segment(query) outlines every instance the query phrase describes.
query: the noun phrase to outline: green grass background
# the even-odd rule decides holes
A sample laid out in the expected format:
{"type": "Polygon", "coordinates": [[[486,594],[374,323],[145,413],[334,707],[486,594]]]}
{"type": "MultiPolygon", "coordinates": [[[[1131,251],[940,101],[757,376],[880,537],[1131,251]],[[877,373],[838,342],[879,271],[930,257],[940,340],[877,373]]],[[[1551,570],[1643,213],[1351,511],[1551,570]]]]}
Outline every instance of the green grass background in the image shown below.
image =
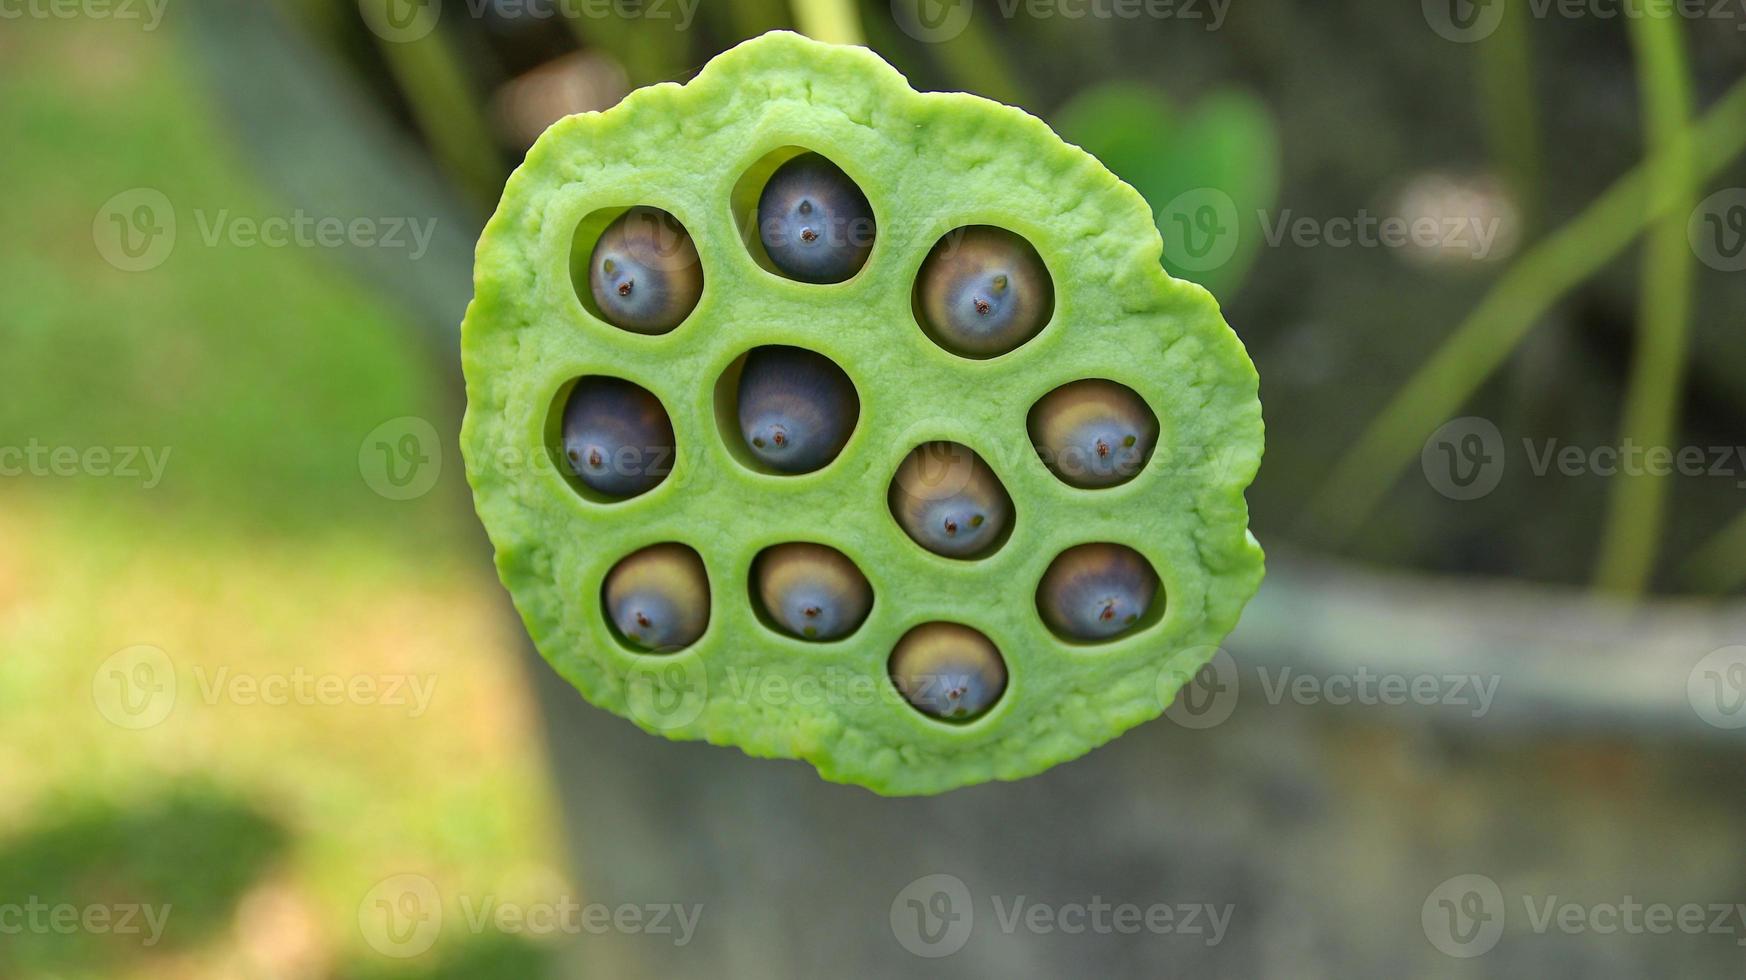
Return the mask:
{"type": "Polygon", "coordinates": [[[451,374],[409,325],[321,249],[207,246],[195,213],[266,217],[291,211],[250,183],[169,27],[147,34],[137,24],[25,19],[0,23],[0,167],[8,182],[0,236],[0,446],[151,447],[171,453],[161,486],[118,477],[0,476],[0,902],[170,904],[169,928],[157,946],[113,934],[0,935],[0,978],[528,976],[548,955],[548,945],[520,936],[448,926],[428,954],[397,961],[372,950],[359,925],[359,907],[378,880],[404,873],[430,877],[455,923],[457,897],[535,903],[569,895],[528,699],[514,656],[515,636],[466,509],[457,456],[447,444],[437,488],[412,502],[384,500],[360,478],[359,445],[379,422],[410,414],[453,433],[460,409],[451,374]],[[416,676],[436,685],[427,713],[376,704],[270,706],[205,697],[199,681],[223,669],[246,675],[416,676]],[[138,643],[162,648],[177,668],[178,702],[167,721],[140,732],[113,726],[94,705],[93,677],[107,656],[138,643]],[[92,222],[111,195],[139,186],[160,189],[176,207],[180,232],[169,260],[151,272],[123,273],[101,259],[92,222]]]}

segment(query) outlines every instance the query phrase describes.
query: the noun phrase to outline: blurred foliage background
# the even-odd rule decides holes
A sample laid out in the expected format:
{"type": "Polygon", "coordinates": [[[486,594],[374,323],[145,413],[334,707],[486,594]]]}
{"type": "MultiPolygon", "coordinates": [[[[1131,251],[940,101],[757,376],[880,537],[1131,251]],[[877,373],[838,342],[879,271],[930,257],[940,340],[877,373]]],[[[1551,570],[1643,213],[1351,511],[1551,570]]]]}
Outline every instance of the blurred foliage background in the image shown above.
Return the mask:
{"type": "MultiPolygon", "coordinates": [[[[7,936],[0,944],[0,977],[526,977],[551,951],[533,938],[447,934],[430,955],[405,964],[373,950],[358,924],[360,901],[383,878],[420,873],[451,891],[537,902],[568,893],[539,739],[503,604],[458,471],[454,332],[467,292],[466,247],[520,153],[559,114],[607,108],[633,86],[683,78],[732,42],[817,14],[773,0],[703,1],[692,24],[647,17],[535,17],[524,4],[443,3],[437,28],[408,41],[384,38],[374,0],[289,0],[236,7],[170,0],[160,25],[89,15],[0,19],[0,150],[9,186],[0,226],[0,447],[149,449],[164,461],[160,478],[38,469],[0,480],[0,894],[174,905],[161,943],[87,934],[7,936]],[[315,212],[344,192],[384,213],[439,221],[431,249],[418,257],[211,240],[203,222],[315,212]],[[430,704],[246,704],[209,686],[224,669],[258,678],[298,675],[429,679],[430,704]],[[105,715],[94,689],[110,656],[142,644],[162,650],[176,670],[178,701],[167,722],[132,731],[105,715]],[[434,488],[404,501],[374,490],[362,458],[377,427],[412,416],[444,433],[434,488]],[[129,272],[104,257],[105,208],[137,187],[161,192],[180,218],[175,250],[149,271],[129,272]],[[301,93],[309,119],[262,114],[263,98],[301,93]]],[[[1746,569],[1741,479],[1674,478],[1634,493],[1615,480],[1537,475],[1516,456],[1489,497],[1455,505],[1417,472],[1424,439],[1455,414],[1487,418],[1514,444],[1616,445],[1634,430],[1669,446],[1735,446],[1746,423],[1746,288],[1685,241],[1696,201],[1746,182],[1738,23],[1680,21],[1675,39],[1608,19],[1531,20],[1515,2],[1494,34],[1469,44],[1439,36],[1417,6],[1248,0],[1190,20],[1038,17],[988,1],[951,37],[924,39],[885,2],[862,5],[859,29],[920,88],[970,90],[1036,111],[1139,188],[1157,209],[1171,270],[1213,288],[1259,365],[1269,426],[1269,456],[1250,498],[1263,541],[1404,568],[1646,592],[1737,593],[1746,569]],[[1489,250],[1302,244],[1276,231],[1298,217],[1328,224],[1365,215],[1472,219],[1497,233],[1489,250]],[[1229,254],[1210,265],[1176,250],[1211,188],[1228,204],[1229,254]],[[1651,170],[1608,207],[1610,188],[1649,159],[1651,170]],[[1699,141],[1682,143],[1685,121],[1715,110],[1699,141]],[[1466,322],[1475,341],[1438,353],[1466,322]],[[1658,246],[1637,237],[1664,210],[1658,246]]]]}

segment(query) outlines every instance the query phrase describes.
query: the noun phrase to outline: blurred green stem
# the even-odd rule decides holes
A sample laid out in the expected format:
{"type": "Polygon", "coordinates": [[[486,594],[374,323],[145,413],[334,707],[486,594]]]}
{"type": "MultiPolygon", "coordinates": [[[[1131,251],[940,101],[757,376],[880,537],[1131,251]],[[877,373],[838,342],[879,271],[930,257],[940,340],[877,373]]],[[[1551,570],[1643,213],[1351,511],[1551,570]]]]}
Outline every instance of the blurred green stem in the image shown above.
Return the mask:
{"type": "Polygon", "coordinates": [[[1540,153],[1529,34],[1529,0],[1493,0],[1504,5],[1498,29],[1489,38],[1477,45],[1480,101],[1492,153],[1503,172],[1509,191],[1521,213],[1524,226],[1530,229],[1537,228],[1540,153]]]}
{"type": "Polygon", "coordinates": [[[734,0],[729,7],[734,28],[741,38],[756,37],[770,30],[778,29],[787,25],[788,12],[782,0],[734,0]]]}
{"type": "Polygon", "coordinates": [[[1741,513],[1698,549],[1683,566],[1681,578],[1688,587],[1700,590],[1723,591],[1734,589],[1746,582],[1746,513],[1741,513]]]}
{"type": "Polygon", "coordinates": [[[1696,126],[1684,129],[1672,145],[1613,184],[1582,213],[1525,253],[1499,280],[1481,302],[1370,423],[1354,446],[1337,460],[1330,475],[1306,509],[1302,529],[1316,540],[1332,543],[1343,540],[1360,526],[1404,469],[1426,436],[1465,402],[1516,347],[1529,330],[1565,292],[1589,277],[1628,246],[1650,220],[1672,211],[1700,183],[1722,170],[1746,148],[1746,81],[1737,81],[1696,126]],[[1671,187],[1655,181],[1668,156],[1691,154],[1690,186],[1671,187]]]}
{"type": "Polygon", "coordinates": [[[606,16],[578,11],[565,16],[572,33],[585,45],[606,54],[623,66],[632,84],[638,87],[678,78],[688,70],[688,34],[680,30],[677,21],[646,16],[628,17],[616,12],[606,16]]]}
{"type": "MultiPolygon", "coordinates": [[[[1670,11],[1645,11],[1628,21],[1637,60],[1646,146],[1654,155],[1650,172],[1654,184],[1684,191],[1651,227],[1642,258],[1637,340],[1621,428],[1620,446],[1665,447],[1674,439],[1684,372],[1691,302],[1692,258],[1686,235],[1687,218],[1696,201],[1690,146],[1680,138],[1692,116],[1692,93],[1680,19],[1670,11]]],[[[1653,572],[1664,518],[1669,477],[1648,472],[1621,470],[1613,485],[1596,572],[1597,587],[1631,596],[1642,594],[1653,572]]]]}
{"type": "Polygon", "coordinates": [[[413,41],[378,40],[380,50],[407,97],[420,130],[425,134],[444,169],[474,204],[488,211],[500,192],[501,164],[495,149],[497,145],[460,61],[439,29],[413,41]]]}
{"type": "Polygon", "coordinates": [[[802,33],[817,40],[836,44],[865,45],[865,40],[853,0],[794,0],[795,21],[802,33]]]}
{"type": "Polygon", "coordinates": [[[944,82],[962,91],[974,93],[1009,105],[1024,106],[1035,104],[1017,74],[1009,68],[1009,60],[983,23],[988,15],[966,0],[957,1],[969,6],[971,14],[959,34],[948,39],[922,42],[904,33],[892,17],[871,17],[864,24],[872,36],[874,49],[889,55],[919,43],[928,53],[928,60],[937,68],[944,82]]]}
{"type": "Polygon", "coordinates": [[[1031,103],[1025,87],[1016,74],[1008,69],[1008,62],[995,39],[982,23],[982,17],[972,15],[959,35],[937,45],[940,64],[963,89],[1007,104],[1021,106],[1031,103]]]}

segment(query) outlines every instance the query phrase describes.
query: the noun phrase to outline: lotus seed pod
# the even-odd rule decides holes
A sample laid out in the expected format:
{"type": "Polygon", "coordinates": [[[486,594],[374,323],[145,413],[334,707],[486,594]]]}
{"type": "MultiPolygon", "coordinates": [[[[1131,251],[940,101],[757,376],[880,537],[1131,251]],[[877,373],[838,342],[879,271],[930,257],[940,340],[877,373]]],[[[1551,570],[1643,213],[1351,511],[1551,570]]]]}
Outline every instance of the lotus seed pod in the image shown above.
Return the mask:
{"type": "Polygon", "coordinates": [[[667,413],[655,396],[639,386],[617,378],[591,377],[580,380],[570,394],[564,413],[562,431],[565,456],[573,472],[591,489],[611,497],[624,498],[642,494],[661,482],[670,471],[675,453],[675,436],[667,413]]]}
{"type": "Polygon", "coordinates": [[[1030,243],[1010,231],[990,226],[967,226],[945,235],[922,264],[917,283],[918,304],[926,331],[946,349],[970,357],[990,357],[1012,351],[1036,335],[1047,322],[1053,308],[1053,285],[1046,266],[1030,243]]]}
{"type": "Polygon", "coordinates": [[[995,547],[1012,521],[1013,503],[998,478],[974,451],[956,443],[936,442],[925,444],[912,451],[899,467],[889,490],[889,507],[903,530],[919,545],[939,555],[955,558],[976,558],[995,547]]]}
{"type": "Polygon", "coordinates": [[[682,544],[667,543],[648,546],[620,560],[607,575],[603,591],[605,607],[619,633],[640,652],[672,653],[691,645],[702,635],[709,622],[711,605],[708,581],[702,561],[694,550],[682,544]]]}
{"type": "Polygon", "coordinates": [[[824,466],[838,455],[855,427],[859,412],[857,395],[847,375],[827,358],[811,351],[792,347],[774,346],[758,348],[748,354],[739,380],[738,397],[739,424],[746,446],[759,461],[781,472],[792,474],[810,472],[824,466]]]}
{"type": "Polygon", "coordinates": [[[690,235],[669,213],[650,207],[633,207],[613,221],[597,241],[590,258],[589,279],[591,293],[603,319],[615,326],[640,334],[666,333],[683,321],[697,305],[703,288],[702,264],[690,235]]]}
{"type": "Polygon", "coordinates": [[[1136,476],[1154,451],[1158,433],[1157,417],[1134,390],[1110,381],[1091,379],[1065,384],[1041,398],[1032,411],[1028,424],[1032,442],[1049,469],[1070,486],[1092,489],[1115,486],[1136,476]]]}
{"type": "Polygon", "coordinates": [[[1151,607],[1159,585],[1158,577],[1149,562],[1133,548],[1111,543],[1091,543],[1070,548],[1058,556],[1047,569],[1037,591],[1037,606],[1046,624],[1059,635],[1072,640],[1089,641],[1110,639],[1132,628],[1144,618],[1151,607]]]}
{"type": "Polygon", "coordinates": [[[906,633],[894,648],[887,667],[893,682],[908,702],[923,713],[942,720],[969,721],[985,713],[1004,693],[1008,678],[1005,662],[992,642],[979,631],[956,623],[936,622],[919,625],[906,633]]]}
{"type": "Polygon", "coordinates": [[[838,166],[819,154],[808,152],[787,161],[775,171],[761,193],[757,214],[760,239],[772,263],[788,278],[819,284],[839,283],[853,277],[864,265],[874,242],[875,222],[871,206],[859,187],[838,166]]]}
{"type": "MultiPolygon", "coordinates": [[[[931,794],[995,778],[1018,779],[1079,756],[1162,712],[1229,633],[1263,576],[1243,494],[1259,466],[1263,433],[1255,370],[1211,294],[1162,270],[1154,212],[1136,192],[1028,113],[961,93],[917,93],[872,51],[773,32],[719,55],[686,83],[634,91],[609,111],[563,117],[530,149],[480,240],[461,346],[469,404],[460,440],[477,509],[496,549],[496,568],[543,655],[591,702],[671,737],[737,746],[756,756],[805,759],[828,779],[891,794],[931,794]],[[1030,461],[1027,422],[1041,395],[1060,382],[1120,374],[1142,392],[1164,438],[1219,462],[1137,478],[1116,493],[1074,490],[1030,461]],[[626,375],[661,396],[684,461],[656,491],[602,507],[589,487],[539,466],[502,466],[547,452],[572,379],[626,375]],[[773,274],[753,224],[776,156],[814,147],[847,172],[880,220],[878,245],[844,287],[811,286],[773,274]],[[669,335],[649,339],[601,320],[583,275],[602,219],[631,202],[673,208],[707,267],[708,294],[669,335]],[[985,362],[948,343],[924,315],[919,275],[940,233],[979,225],[1021,231],[1034,275],[1008,277],[1009,296],[1037,289],[1048,300],[998,346],[1012,352],[985,362]],[[1057,633],[1040,617],[1038,589],[1047,560],[1093,539],[1120,541],[1152,560],[1163,585],[1123,640],[1090,647],[1057,633]],[[758,382],[761,348],[817,350],[852,380],[853,400],[806,418],[836,422],[825,464],[796,479],[757,455],[741,419],[741,386],[790,396],[801,388],[790,379],[758,382]],[[690,595],[710,595],[707,624],[670,663],[638,652],[603,591],[614,566],[652,541],[683,538],[714,578],[712,593],[693,562],[690,595]],[[772,634],[785,628],[760,588],[761,552],[779,543],[817,541],[841,550],[877,590],[860,627],[813,647],[772,634]],[[954,673],[974,680],[937,709],[980,718],[956,727],[935,720],[898,694],[896,679],[954,673]],[[898,648],[966,650],[974,671],[897,657],[898,648]],[[746,678],[792,691],[842,691],[847,697],[747,698],[746,678]],[[946,645],[933,627],[906,641],[909,626],[947,620],[980,640],[946,645]],[[956,535],[946,535],[944,498],[965,502],[956,535]],[[925,544],[943,541],[972,559],[942,559],[925,544]],[[718,568],[739,576],[725,590],[718,568]]],[[[956,252],[991,255],[994,236],[964,233],[956,252]]],[[[747,401],[748,413],[782,421],[798,409],[747,401]]]]}
{"type": "Polygon", "coordinates": [[[866,578],[849,558],[832,548],[812,543],[789,543],[768,548],[758,556],[753,569],[754,582],[766,614],[791,635],[819,641],[834,640],[854,632],[866,618],[874,596],[866,578]]]}

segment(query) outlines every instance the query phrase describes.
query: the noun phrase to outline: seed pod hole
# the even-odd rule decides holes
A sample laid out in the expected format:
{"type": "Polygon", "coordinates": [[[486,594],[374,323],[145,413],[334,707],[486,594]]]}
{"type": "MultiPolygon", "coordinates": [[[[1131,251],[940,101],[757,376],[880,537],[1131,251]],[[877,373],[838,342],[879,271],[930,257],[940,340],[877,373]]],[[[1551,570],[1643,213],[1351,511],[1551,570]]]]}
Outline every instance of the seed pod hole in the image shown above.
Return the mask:
{"type": "Polygon", "coordinates": [[[964,357],[989,358],[1012,351],[1037,335],[1053,315],[1054,293],[1051,275],[1034,247],[1020,235],[988,224],[957,228],[939,239],[919,268],[913,295],[914,312],[924,332],[943,348],[964,357]]]}
{"type": "Polygon", "coordinates": [[[983,633],[958,623],[932,622],[913,627],[897,643],[888,661],[888,674],[898,690],[911,705],[924,714],[940,720],[963,722],[982,716],[998,702],[1007,687],[1008,673],[1003,658],[993,643],[983,633]]]}
{"type": "Polygon", "coordinates": [[[742,238],[755,261],[766,270],[781,277],[812,284],[834,284],[852,279],[865,265],[876,239],[877,223],[872,207],[856,181],[831,159],[802,147],[785,146],[764,155],[739,179],[731,193],[731,204],[742,238]]]}
{"type": "Polygon", "coordinates": [[[823,355],[802,348],[774,345],[752,349],[732,364],[716,382],[715,397],[718,425],[731,452],[747,467],[763,473],[793,475],[811,472],[828,465],[842,450],[858,423],[860,402],[854,385],[840,367],[823,355]]]}
{"type": "Polygon", "coordinates": [[[1037,604],[1040,615],[1051,630],[1063,639],[1080,642],[1108,641],[1161,619],[1164,603],[1159,595],[1159,578],[1149,561],[1135,549],[1112,543],[1088,543],[1069,548],[1056,557],[1045,572],[1037,590],[1037,604]]]}
{"type": "Polygon", "coordinates": [[[785,543],[762,550],[752,564],[751,585],[755,608],[769,625],[794,637],[821,642],[843,638],[855,632],[866,618],[873,602],[873,592],[863,573],[846,555],[828,546],[811,543],[785,543]]]}
{"type": "Polygon", "coordinates": [[[580,302],[590,314],[618,328],[641,334],[663,334],[679,326],[699,303],[704,285],[703,268],[690,234],[672,214],[654,207],[639,206],[622,209],[608,209],[591,213],[579,223],[573,238],[570,264],[572,284],[580,302]]]}
{"type": "Polygon", "coordinates": [[[547,427],[547,444],[553,448],[553,462],[583,497],[601,504],[632,498],[654,488],[670,474],[676,456],[676,439],[668,414],[657,397],[646,389],[624,379],[605,376],[585,376],[564,387],[554,400],[547,427]]]}
{"type": "Polygon", "coordinates": [[[1137,393],[1122,384],[1100,379],[1086,379],[1065,384],[1042,397],[1030,411],[1027,425],[1032,442],[1045,465],[1062,481],[1076,488],[1095,489],[1115,486],[1134,478],[1147,463],[1156,445],[1159,429],[1157,416],[1137,393]]]}
{"type": "Polygon", "coordinates": [[[684,544],[664,543],[648,546],[620,560],[607,574],[602,590],[602,603],[608,621],[619,639],[636,652],[662,654],[677,652],[695,642],[707,628],[710,616],[710,589],[704,565],[696,551],[684,544]]]}
{"type": "Polygon", "coordinates": [[[888,492],[889,508],[900,527],[921,547],[947,558],[969,559],[985,557],[1001,547],[1011,530],[1014,518],[1013,502],[999,479],[977,453],[962,444],[941,441],[924,444],[911,451],[899,465],[888,492]]]}

